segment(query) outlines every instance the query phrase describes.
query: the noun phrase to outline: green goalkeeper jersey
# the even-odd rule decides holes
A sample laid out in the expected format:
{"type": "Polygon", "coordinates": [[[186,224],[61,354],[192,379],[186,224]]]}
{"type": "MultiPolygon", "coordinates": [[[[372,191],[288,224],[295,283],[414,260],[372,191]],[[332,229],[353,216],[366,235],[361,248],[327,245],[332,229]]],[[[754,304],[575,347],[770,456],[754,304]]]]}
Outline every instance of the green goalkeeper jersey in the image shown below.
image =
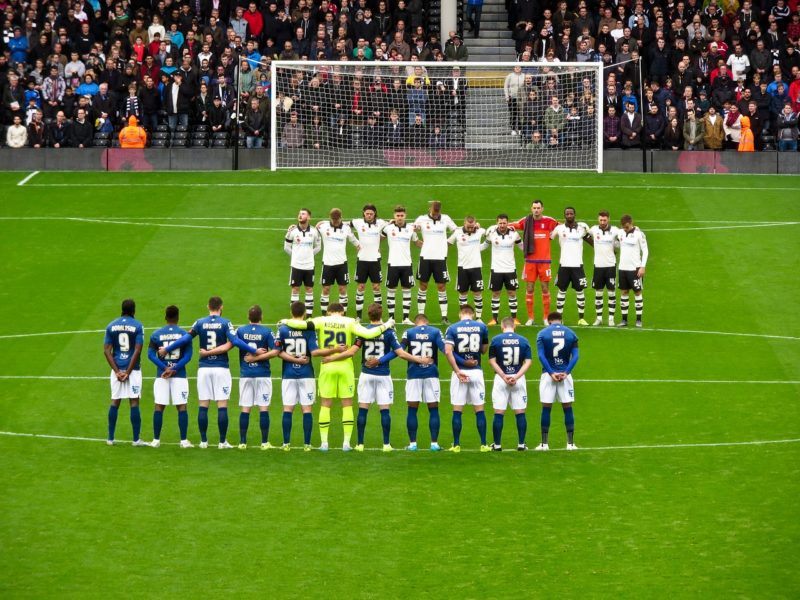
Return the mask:
{"type": "MultiPolygon", "coordinates": [[[[306,321],[297,319],[289,320],[286,325],[294,329],[308,329],[308,323],[312,323],[314,329],[317,333],[318,344],[321,349],[325,349],[340,346],[351,347],[357,337],[368,339],[377,338],[385,332],[389,327],[382,325],[378,327],[368,328],[361,325],[356,319],[340,315],[319,316],[306,321]]],[[[322,370],[337,370],[346,369],[353,370],[353,360],[341,360],[320,365],[322,370]]]]}

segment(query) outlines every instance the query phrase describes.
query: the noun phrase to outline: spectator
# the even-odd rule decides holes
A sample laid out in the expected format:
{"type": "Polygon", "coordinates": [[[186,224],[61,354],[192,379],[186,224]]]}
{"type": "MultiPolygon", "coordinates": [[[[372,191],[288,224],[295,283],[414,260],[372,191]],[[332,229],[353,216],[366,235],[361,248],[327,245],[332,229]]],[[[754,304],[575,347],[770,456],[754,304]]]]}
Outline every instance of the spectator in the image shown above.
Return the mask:
{"type": "Polygon", "coordinates": [[[463,45],[463,41],[460,35],[452,31],[449,42],[446,46],[444,54],[447,61],[467,62],[469,54],[467,47],[463,45]]]}
{"type": "Polygon", "coordinates": [[[145,130],[139,126],[135,116],[130,116],[128,120],[128,126],[123,128],[119,134],[120,147],[124,149],[136,149],[145,148],[147,140],[147,134],[145,130]]]}
{"type": "Polygon", "coordinates": [[[405,131],[397,110],[391,109],[389,121],[386,127],[385,142],[385,147],[390,148],[401,148],[405,146],[405,131]]]}
{"type": "Polygon", "coordinates": [[[607,114],[603,121],[603,137],[604,148],[614,148],[618,147],[621,138],[620,121],[616,114],[616,107],[612,105],[608,107],[607,114]]]}
{"type": "Polygon", "coordinates": [[[139,89],[139,102],[142,115],[142,125],[151,132],[155,130],[158,125],[158,115],[161,108],[161,96],[153,78],[149,76],[144,76],[144,86],[139,89]]]}
{"type": "Polygon", "coordinates": [[[43,108],[45,116],[48,120],[53,119],[58,111],[62,106],[62,102],[66,87],[66,83],[63,77],[60,76],[58,67],[54,65],[49,68],[49,76],[43,80],[41,89],[42,97],[44,104],[43,108]]]}
{"type": "Polygon", "coordinates": [[[19,85],[19,77],[16,72],[11,72],[8,76],[8,84],[2,94],[2,102],[7,123],[12,123],[15,116],[19,116],[21,121],[24,117],[25,102],[24,97],[24,91],[21,85],[19,85]]]}
{"type": "Polygon", "coordinates": [[[776,121],[776,129],[777,131],[776,138],[778,142],[778,151],[797,151],[798,129],[798,115],[792,111],[792,105],[788,102],[784,104],[783,110],[776,121]]]}
{"type": "Polygon", "coordinates": [[[79,148],[87,148],[93,146],[94,129],[92,123],[87,119],[86,110],[80,107],[77,111],[76,119],[74,120],[70,129],[70,147],[79,148]]]}
{"type": "Polygon", "coordinates": [[[466,19],[471,31],[476,39],[479,37],[481,17],[484,0],[467,0],[466,7],[466,19]]]}
{"type": "Polygon", "coordinates": [[[640,115],[635,112],[633,103],[629,102],[626,106],[626,110],[620,120],[620,128],[621,132],[620,145],[623,149],[626,149],[640,145],[640,136],[642,129],[642,120],[640,115]]]}
{"type": "Polygon", "coordinates": [[[281,143],[282,148],[287,149],[302,148],[305,140],[303,124],[299,123],[297,110],[293,110],[290,114],[290,118],[289,122],[285,124],[282,132],[281,143]]]}
{"type": "Polygon", "coordinates": [[[741,130],[740,135],[740,140],[738,146],[738,152],[755,152],[754,138],[752,130],[750,128],[750,119],[746,116],[742,116],[740,119],[741,130]]]}
{"type": "Polygon", "coordinates": [[[267,129],[267,121],[260,108],[258,99],[252,98],[246,111],[242,125],[242,128],[246,136],[246,144],[247,148],[262,148],[263,144],[263,139],[267,129]]]}
{"type": "Polygon", "coordinates": [[[222,102],[222,98],[219,96],[214,96],[211,107],[209,108],[208,115],[208,124],[212,133],[223,132],[228,131],[230,124],[230,114],[226,105],[222,102]]]}
{"type": "MultiPolygon", "coordinates": [[[[314,114],[312,118],[308,133],[309,147],[315,150],[325,150],[328,146],[328,131],[319,114],[314,114]]],[[[375,117],[370,115],[367,120],[368,122],[367,131],[364,132],[364,146],[368,148],[373,148],[371,135],[375,135],[369,131],[370,127],[378,128],[375,124],[375,117]]]]}
{"type": "Polygon", "coordinates": [[[524,90],[525,77],[523,73],[521,65],[515,65],[512,72],[507,75],[504,81],[504,95],[508,106],[509,124],[509,128],[512,136],[516,136],[520,134],[521,130],[521,125],[520,120],[522,108],[522,103],[525,101],[524,90]]]}
{"type": "Polygon", "coordinates": [[[689,111],[683,126],[684,150],[694,151],[694,150],[704,150],[704,126],[702,121],[698,119],[695,111],[689,111]]]}
{"type": "Polygon", "coordinates": [[[671,118],[666,127],[663,134],[663,148],[667,150],[674,150],[672,151],[680,150],[683,144],[682,128],[677,117],[671,118]]]}
{"type": "Polygon", "coordinates": [[[662,146],[662,139],[667,123],[657,104],[652,102],[647,113],[644,118],[643,135],[647,147],[660,149],[662,146]]]}
{"type": "Polygon", "coordinates": [[[725,134],[725,145],[726,149],[737,150],[741,137],[741,116],[735,104],[728,104],[723,123],[723,127],[725,134]]]}
{"type": "Polygon", "coordinates": [[[183,81],[183,75],[180,71],[176,71],[173,76],[171,82],[164,87],[163,102],[163,106],[166,111],[169,127],[172,132],[176,131],[177,126],[187,127],[189,121],[190,101],[191,93],[188,87],[183,81]]]}
{"type": "Polygon", "coordinates": [[[28,126],[28,139],[29,143],[32,148],[45,148],[47,145],[47,128],[43,118],[43,114],[41,110],[37,110],[35,113],[31,122],[28,126]]]}
{"type": "Polygon", "coordinates": [[[723,123],[724,117],[716,113],[716,109],[712,104],[703,119],[703,124],[704,138],[703,136],[704,148],[712,150],[721,150],[725,139],[725,135],[723,123]]]}
{"type": "Polygon", "coordinates": [[[58,111],[56,115],[56,119],[49,125],[47,134],[48,146],[55,148],[65,148],[70,146],[71,134],[71,125],[66,119],[64,111],[58,111]]]}
{"type": "Polygon", "coordinates": [[[7,42],[7,46],[10,51],[10,59],[15,63],[26,63],[28,58],[29,46],[27,37],[23,35],[23,32],[21,27],[17,25],[13,29],[13,36],[7,42]]]}
{"type": "Polygon", "coordinates": [[[420,116],[424,123],[427,113],[428,95],[427,91],[423,85],[424,81],[422,77],[414,77],[412,86],[409,89],[407,94],[408,114],[408,119],[409,125],[413,125],[417,116],[420,116]]]}
{"type": "Polygon", "coordinates": [[[8,147],[16,149],[26,146],[28,142],[28,136],[27,129],[22,124],[22,119],[20,115],[14,115],[12,125],[7,128],[6,135],[6,142],[8,147]]]}

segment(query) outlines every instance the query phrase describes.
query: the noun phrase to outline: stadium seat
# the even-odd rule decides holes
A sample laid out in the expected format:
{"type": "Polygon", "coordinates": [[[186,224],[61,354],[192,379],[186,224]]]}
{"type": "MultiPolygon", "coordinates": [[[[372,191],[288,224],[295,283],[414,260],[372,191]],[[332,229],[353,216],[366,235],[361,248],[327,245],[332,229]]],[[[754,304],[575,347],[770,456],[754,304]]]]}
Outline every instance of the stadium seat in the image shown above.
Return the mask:
{"type": "Polygon", "coordinates": [[[211,146],[215,148],[226,148],[228,147],[228,143],[227,139],[222,138],[224,139],[214,139],[212,142],[211,146]]]}
{"type": "Polygon", "coordinates": [[[169,126],[165,124],[157,125],[155,129],[156,132],[168,132],[170,131],[169,126]]]}
{"type": "Polygon", "coordinates": [[[227,140],[229,137],[229,133],[226,131],[217,131],[219,132],[215,132],[211,135],[213,140],[218,140],[222,139],[227,140]]]}
{"type": "Polygon", "coordinates": [[[151,143],[151,147],[156,148],[168,148],[170,145],[170,140],[167,138],[156,138],[158,139],[153,139],[151,143]]]}
{"type": "Polygon", "coordinates": [[[98,131],[94,133],[94,141],[106,139],[111,139],[111,134],[108,132],[104,132],[98,131]]]}
{"type": "Polygon", "coordinates": [[[188,126],[182,125],[177,125],[175,129],[175,132],[188,132],[189,130],[188,126]]]}
{"type": "Polygon", "coordinates": [[[207,132],[195,132],[191,134],[191,139],[195,140],[196,139],[208,140],[209,136],[207,132]]]}
{"type": "Polygon", "coordinates": [[[111,146],[111,140],[107,138],[105,139],[95,139],[94,142],[94,146],[96,147],[107,148],[111,146]]]}
{"type": "Polygon", "coordinates": [[[208,142],[207,138],[193,138],[191,141],[191,147],[208,147],[208,142]]]}
{"type": "Polygon", "coordinates": [[[200,132],[208,132],[209,128],[208,125],[204,124],[197,124],[196,126],[195,124],[193,131],[197,133],[200,132]]]}
{"type": "Polygon", "coordinates": [[[155,140],[169,140],[171,137],[169,132],[167,130],[166,132],[162,131],[157,131],[152,134],[152,139],[155,140]]]}
{"type": "Polygon", "coordinates": [[[243,136],[241,136],[238,140],[238,146],[242,148],[246,147],[246,138],[243,136]]]}

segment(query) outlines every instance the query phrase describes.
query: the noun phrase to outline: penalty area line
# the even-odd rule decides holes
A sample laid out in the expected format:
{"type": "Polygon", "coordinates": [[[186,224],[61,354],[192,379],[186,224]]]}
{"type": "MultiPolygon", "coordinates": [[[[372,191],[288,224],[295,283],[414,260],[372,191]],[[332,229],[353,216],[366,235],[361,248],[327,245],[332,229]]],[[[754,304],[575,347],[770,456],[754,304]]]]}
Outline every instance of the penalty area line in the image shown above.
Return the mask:
{"type": "MultiPolygon", "coordinates": [[[[714,448],[723,447],[756,446],[784,444],[791,444],[800,443],[800,438],[723,442],[705,443],[663,444],[646,444],[615,446],[581,447],[578,451],[582,453],[593,451],[613,451],[663,449],[714,448]]],[[[51,434],[44,434],[25,432],[0,431],[0,436],[69,441],[80,441],[100,443],[107,441],[101,438],[78,436],[66,436],[51,434]]],[[[460,452],[471,453],[477,453],[479,449],[465,448],[460,452]]],[[[114,444],[131,444],[131,440],[121,440],[117,439],[114,444]]],[[[162,445],[177,446],[178,442],[162,442],[162,445]]],[[[382,452],[381,448],[376,447],[366,449],[374,452],[382,452]]],[[[551,449],[551,452],[565,452],[567,449],[551,449]]],[[[515,448],[508,448],[505,452],[517,452],[515,448]]],[[[256,445],[249,445],[248,448],[260,448],[256,445]]],[[[301,449],[301,446],[292,446],[293,449],[301,449]]],[[[338,448],[332,448],[333,451],[343,451],[338,448]]]]}
{"type": "Polygon", "coordinates": [[[18,185],[16,186],[23,186],[41,172],[39,171],[33,171],[28,175],[16,184],[18,185]]]}

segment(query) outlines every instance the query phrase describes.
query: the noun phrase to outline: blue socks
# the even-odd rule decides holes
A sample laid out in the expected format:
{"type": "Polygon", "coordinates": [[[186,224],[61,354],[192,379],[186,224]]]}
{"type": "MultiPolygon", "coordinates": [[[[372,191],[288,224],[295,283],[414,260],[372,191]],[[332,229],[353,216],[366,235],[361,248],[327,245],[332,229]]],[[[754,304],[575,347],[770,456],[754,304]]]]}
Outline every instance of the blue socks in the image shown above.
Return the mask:
{"type": "Polygon", "coordinates": [[[501,440],[504,423],[504,414],[495,413],[493,417],[493,441],[496,446],[501,446],[501,440]]]}
{"type": "Polygon", "coordinates": [[[268,438],[270,425],[270,416],[268,411],[261,411],[259,414],[259,421],[261,433],[261,443],[264,444],[268,442],[268,438]]]}
{"type": "Polygon", "coordinates": [[[153,416],[153,439],[160,439],[161,432],[163,424],[163,411],[155,410],[153,416]]]}
{"type": "Polygon", "coordinates": [[[132,425],[133,433],[133,437],[134,441],[140,440],[141,421],[141,417],[140,410],[139,406],[135,406],[130,408],[130,420],[132,425]]]}
{"type": "Polygon", "coordinates": [[[429,425],[432,443],[437,443],[440,429],[440,422],[439,407],[429,407],[429,425]]]}
{"type": "Polygon", "coordinates": [[[108,417],[108,440],[113,440],[115,435],[115,430],[119,408],[113,404],[109,406],[108,417]]]}
{"type": "Polygon", "coordinates": [[[240,444],[246,444],[247,437],[247,433],[249,426],[250,413],[241,412],[239,416],[240,442],[240,444]]]}
{"type": "Polygon", "coordinates": [[[208,418],[208,407],[204,407],[200,406],[198,414],[198,426],[201,438],[201,442],[207,442],[208,418]]]}
{"type": "Polygon", "coordinates": [[[571,404],[568,408],[564,406],[564,417],[568,444],[574,444],[574,415],[573,410],[571,404]]]}
{"type": "Polygon", "coordinates": [[[227,408],[218,408],[218,426],[220,437],[220,443],[224,443],[226,441],[228,425],[228,415],[227,408]]]}
{"type": "Polygon", "coordinates": [[[364,442],[365,431],[368,413],[368,409],[359,407],[357,418],[357,444],[362,445],[364,442]]]}
{"type": "Polygon", "coordinates": [[[418,422],[417,413],[418,407],[409,406],[407,416],[407,428],[409,439],[411,443],[415,443],[417,438],[418,422]]]}
{"type": "Polygon", "coordinates": [[[453,411],[452,416],[453,442],[454,446],[460,446],[460,438],[462,427],[462,413],[457,411],[453,411]]]}
{"type": "Polygon", "coordinates": [[[476,412],[476,421],[477,427],[481,441],[481,445],[486,446],[487,429],[487,425],[486,416],[484,411],[476,412]]]}
{"type": "Polygon", "coordinates": [[[180,438],[182,441],[187,439],[188,429],[188,412],[189,411],[186,410],[178,412],[178,421],[180,434],[180,438]]]}
{"type": "Polygon", "coordinates": [[[288,412],[284,411],[282,418],[283,444],[289,444],[291,435],[292,425],[292,419],[293,415],[292,412],[288,412]]]}
{"type": "Polygon", "coordinates": [[[520,413],[515,415],[516,419],[518,434],[518,445],[524,445],[525,441],[527,429],[527,421],[525,413],[520,413]]]}
{"type": "Polygon", "coordinates": [[[549,431],[551,414],[551,405],[542,405],[541,422],[540,420],[541,426],[542,443],[547,444],[548,442],[549,431]]]}
{"type": "Polygon", "coordinates": [[[310,413],[303,413],[303,421],[304,443],[306,445],[310,445],[313,425],[313,414],[309,412],[310,413]]]}
{"type": "Polygon", "coordinates": [[[383,441],[384,445],[389,444],[391,423],[391,418],[389,409],[380,409],[381,419],[381,423],[383,434],[383,441]]]}

